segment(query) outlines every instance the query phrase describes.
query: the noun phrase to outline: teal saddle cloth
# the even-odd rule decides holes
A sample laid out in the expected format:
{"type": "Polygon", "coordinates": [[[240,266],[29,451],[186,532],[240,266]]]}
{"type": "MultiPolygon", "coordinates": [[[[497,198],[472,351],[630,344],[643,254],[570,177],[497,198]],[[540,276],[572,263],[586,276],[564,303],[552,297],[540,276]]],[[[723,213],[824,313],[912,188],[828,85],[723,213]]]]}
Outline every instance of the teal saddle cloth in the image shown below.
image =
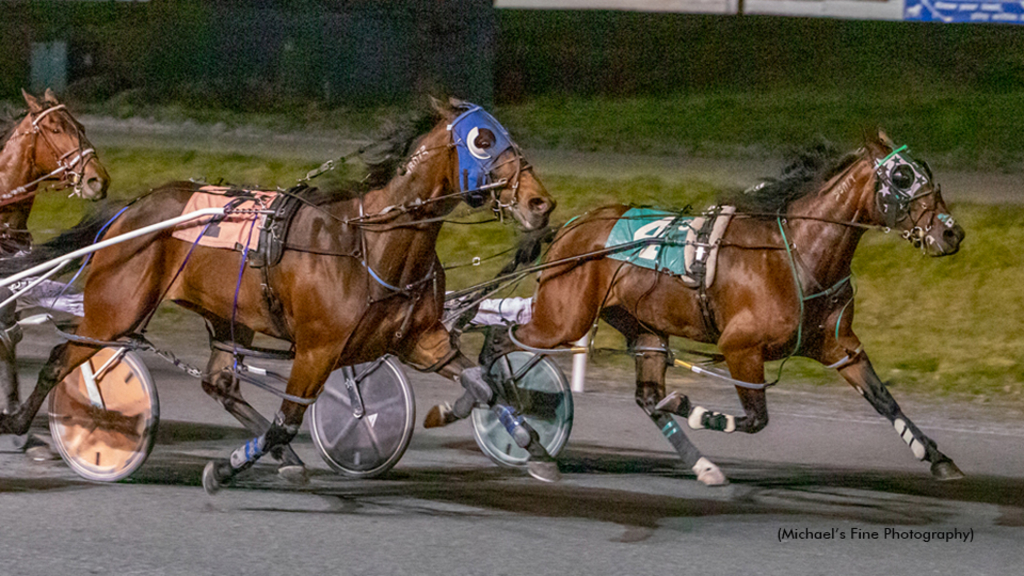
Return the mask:
{"type": "Polygon", "coordinates": [[[653,208],[631,208],[616,221],[605,243],[605,248],[612,248],[637,241],[652,240],[650,244],[642,245],[611,254],[607,257],[676,276],[694,287],[703,279],[708,287],[713,280],[714,261],[717,251],[718,241],[723,234],[734,209],[730,207],[712,207],[706,212],[697,216],[653,208]]]}

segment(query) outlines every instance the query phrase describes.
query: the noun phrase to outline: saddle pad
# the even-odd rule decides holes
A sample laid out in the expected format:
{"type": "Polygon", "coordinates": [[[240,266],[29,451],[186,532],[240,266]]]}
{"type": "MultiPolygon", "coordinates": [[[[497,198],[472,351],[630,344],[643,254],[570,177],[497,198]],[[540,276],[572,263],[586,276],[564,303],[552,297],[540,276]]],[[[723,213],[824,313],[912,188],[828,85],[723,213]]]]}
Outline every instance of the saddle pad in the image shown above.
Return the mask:
{"type": "MultiPolygon", "coordinates": [[[[202,232],[211,218],[201,218],[175,228],[172,237],[191,243],[198,241],[198,245],[216,248],[235,249],[240,246],[256,249],[264,215],[254,214],[234,214],[228,217],[212,223],[202,232]],[[259,217],[261,222],[253,223],[259,217]]],[[[182,213],[183,214],[206,208],[221,208],[232,202],[236,202],[236,207],[242,209],[266,209],[278,194],[273,191],[244,191],[243,195],[225,195],[227,191],[235,189],[221,186],[203,186],[191,196],[182,213]]]]}
{"type": "Polygon", "coordinates": [[[613,253],[607,257],[674,275],[690,287],[698,287],[701,274],[693,272],[695,262],[705,263],[704,286],[709,288],[714,280],[719,238],[724,234],[735,208],[730,206],[713,207],[700,216],[687,216],[676,212],[647,208],[631,208],[617,220],[605,244],[607,249],[638,240],[659,238],[661,242],[613,253]],[[710,217],[714,218],[709,235],[706,240],[698,237],[710,217]]]}

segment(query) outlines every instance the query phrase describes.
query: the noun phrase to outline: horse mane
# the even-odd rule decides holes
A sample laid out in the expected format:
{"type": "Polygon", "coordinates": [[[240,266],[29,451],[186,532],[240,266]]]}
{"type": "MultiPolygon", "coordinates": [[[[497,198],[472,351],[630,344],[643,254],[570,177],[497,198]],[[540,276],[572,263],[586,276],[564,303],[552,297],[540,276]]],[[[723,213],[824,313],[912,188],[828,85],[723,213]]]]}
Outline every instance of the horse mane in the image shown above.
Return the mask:
{"type": "Polygon", "coordinates": [[[13,110],[15,109],[5,104],[0,107],[0,150],[2,150],[15,131],[22,118],[13,110]]]}
{"type": "Polygon", "coordinates": [[[431,111],[416,114],[405,119],[388,121],[373,142],[360,149],[357,155],[365,166],[366,174],[360,179],[346,179],[328,186],[307,189],[302,192],[304,199],[315,205],[319,205],[356,198],[361,196],[372,190],[381,188],[397,175],[400,168],[409,154],[413,142],[431,130],[442,119],[439,113],[431,111]]]}
{"type": "Polygon", "coordinates": [[[779,178],[768,178],[741,193],[735,194],[726,199],[725,203],[736,206],[737,211],[757,215],[773,216],[785,213],[791,203],[819,190],[822,184],[855,162],[859,156],[856,152],[847,154],[841,157],[833,145],[825,141],[821,141],[789,155],[789,159],[779,178]]]}

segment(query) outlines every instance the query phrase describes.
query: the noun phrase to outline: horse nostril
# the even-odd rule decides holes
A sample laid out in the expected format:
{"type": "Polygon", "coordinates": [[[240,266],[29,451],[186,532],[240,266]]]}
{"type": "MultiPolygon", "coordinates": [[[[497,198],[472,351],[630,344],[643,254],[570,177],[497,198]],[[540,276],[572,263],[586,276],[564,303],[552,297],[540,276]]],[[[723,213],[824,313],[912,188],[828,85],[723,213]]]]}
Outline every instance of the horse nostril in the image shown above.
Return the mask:
{"type": "Polygon", "coordinates": [[[531,212],[544,214],[551,210],[552,208],[551,202],[539,197],[529,199],[528,206],[531,212]]]}
{"type": "Polygon", "coordinates": [[[964,232],[959,227],[943,230],[942,239],[948,244],[952,245],[956,245],[960,243],[964,237],[964,232]]]}
{"type": "Polygon", "coordinates": [[[95,176],[88,178],[85,182],[85,186],[93,195],[102,194],[106,190],[107,184],[106,180],[95,176]]]}

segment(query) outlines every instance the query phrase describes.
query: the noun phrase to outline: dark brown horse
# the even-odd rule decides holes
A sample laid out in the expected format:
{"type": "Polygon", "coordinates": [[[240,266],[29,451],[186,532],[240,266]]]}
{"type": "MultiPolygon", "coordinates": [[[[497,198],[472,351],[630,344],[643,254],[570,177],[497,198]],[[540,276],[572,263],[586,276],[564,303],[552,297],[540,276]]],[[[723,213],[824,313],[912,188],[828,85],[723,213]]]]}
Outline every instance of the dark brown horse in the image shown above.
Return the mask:
{"type": "MultiPolygon", "coordinates": [[[[45,185],[61,189],[73,187],[73,194],[89,200],[99,200],[105,198],[110,178],[85,135],[85,130],[47,88],[41,103],[36,97],[22,91],[29,113],[12,125],[0,140],[0,258],[17,258],[31,249],[32,237],[26,226],[36,196],[45,185]]],[[[15,325],[15,304],[11,303],[0,311],[0,400],[0,412],[13,408],[18,402],[15,363],[15,347],[21,336],[15,325]]],[[[0,301],[6,301],[12,292],[6,288],[0,288],[0,301]]]]}
{"type": "MultiPolygon", "coordinates": [[[[387,144],[391,152],[371,171],[370,182],[385,174],[386,185],[351,198],[311,190],[301,194],[303,205],[292,222],[281,262],[269,270],[268,284],[257,269],[244,266],[240,252],[196,246],[172,237],[169,229],[96,252],[85,288],[85,316],[76,335],[104,342],[134,334],[164,298],[201,314],[211,323],[213,337],[224,340],[234,332],[238,344],[247,345],[256,331],[293,343],[295,358],[279,414],[270,425],[244,403],[225,368],[233,363],[231,353],[214,351],[204,377],[204,389],[222,397],[222,402],[259,436],[234,452],[230,459],[210,463],[204,473],[204,487],[211,492],[269,452],[282,449],[296,435],[309,401],[317,396],[329,374],[338,367],[370,361],[389,353],[420,369],[434,371],[478,391],[482,401],[490,399],[489,388],[471,362],[454,348],[440,319],[446,281],[434,247],[445,217],[462,199],[476,206],[492,199],[494,209],[508,209],[526,230],[544,227],[555,204],[502,127],[480,108],[453,100],[452,105],[435,102],[433,119],[387,144]]],[[[91,347],[71,342],[55,348],[31,396],[15,414],[0,418],[0,432],[24,430],[49,390],[96,351],[91,347]]],[[[180,215],[198,185],[172,182],[135,203],[109,227],[107,238],[180,215]]]]}
{"type": "Polygon", "coordinates": [[[787,169],[782,178],[756,186],[734,200],[737,211],[718,245],[717,276],[702,298],[700,291],[667,274],[601,255],[612,228],[629,207],[611,206],[592,211],[562,228],[545,259],[572,262],[542,271],[531,321],[514,331],[516,341],[538,350],[570,345],[585,335],[599,316],[625,335],[636,358],[636,402],[643,408],[705,485],[725,483],[723,473],[693,447],[671,415],[682,416],[692,428],[755,433],[768,424],[763,363],[799,354],[838,370],[895,428],[917,458],[930,462],[933,475],[944,480],[963,476],[950,459],[905,416],[875,372],[852,327],[854,313],[851,262],[862,234],[871,227],[897,230],[932,257],[956,253],[965,234],[950,215],[926,165],[916,162],[881,133],[859,150],[837,161],[834,154],[808,153],[787,169]],[[669,335],[718,344],[745,413],[738,417],[706,411],[678,393],[664,397],[669,335]]]}

